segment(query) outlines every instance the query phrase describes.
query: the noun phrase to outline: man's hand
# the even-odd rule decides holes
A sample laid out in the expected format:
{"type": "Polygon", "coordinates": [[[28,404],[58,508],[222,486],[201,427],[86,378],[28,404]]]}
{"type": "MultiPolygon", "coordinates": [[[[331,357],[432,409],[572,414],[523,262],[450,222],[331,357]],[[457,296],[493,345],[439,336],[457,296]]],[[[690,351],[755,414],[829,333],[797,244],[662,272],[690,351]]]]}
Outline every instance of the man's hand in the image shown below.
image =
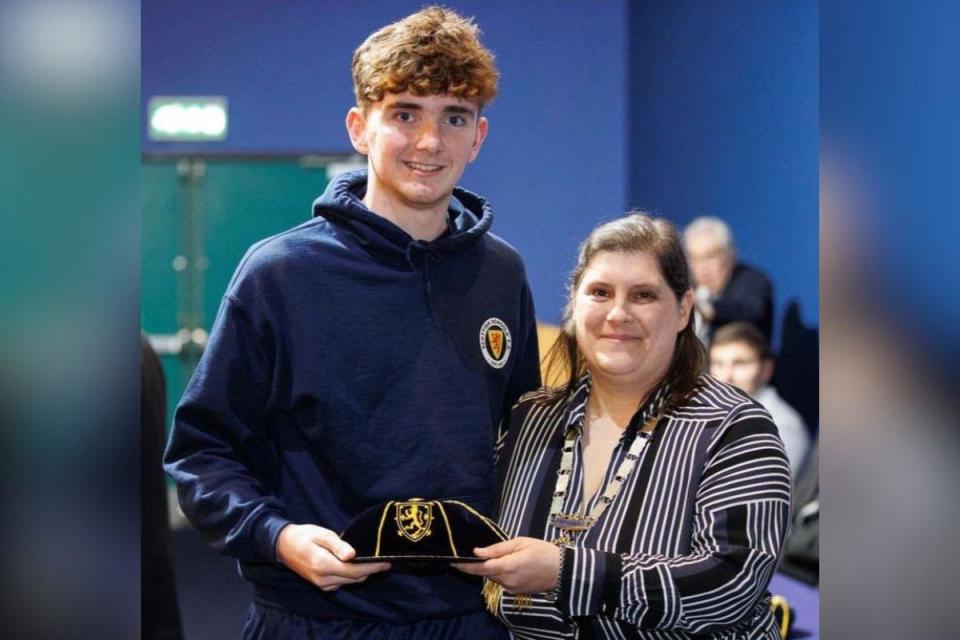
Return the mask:
{"type": "Polygon", "coordinates": [[[350,564],[349,561],[355,557],[356,551],[332,531],[318,526],[289,524],[281,530],[276,542],[277,556],[280,562],[299,575],[324,591],[334,591],[343,585],[362,582],[371,574],[388,570],[392,567],[389,563],[350,564]]]}
{"type": "Polygon", "coordinates": [[[703,318],[706,323],[712,322],[715,316],[715,310],[712,302],[716,294],[704,285],[698,285],[694,292],[694,305],[703,318]]]}
{"type": "Polygon", "coordinates": [[[560,549],[552,543],[530,537],[520,537],[486,547],[473,549],[478,557],[487,558],[483,563],[457,563],[450,565],[467,574],[485,576],[500,584],[510,593],[530,594],[548,591],[556,588],[557,584],[561,553],[560,549]]]}

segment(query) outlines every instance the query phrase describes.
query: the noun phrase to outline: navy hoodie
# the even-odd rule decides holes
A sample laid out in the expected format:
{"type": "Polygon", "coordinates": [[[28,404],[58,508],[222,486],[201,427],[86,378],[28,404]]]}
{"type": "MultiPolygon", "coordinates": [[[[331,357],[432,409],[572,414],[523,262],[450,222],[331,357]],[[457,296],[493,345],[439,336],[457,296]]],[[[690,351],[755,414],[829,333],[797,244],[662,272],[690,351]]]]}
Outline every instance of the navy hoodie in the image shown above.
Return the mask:
{"type": "Polygon", "coordinates": [[[514,249],[489,232],[493,217],[484,199],[458,188],[451,199],[447,232],[431,242],[417,240],[363,205],[366,171],[340,175],[314,204],[312,221],[255,244],[244,257],[227,289],[204,354],[177,409],[164,465],[176,482],[182,511],[215,548],[239,559],[243,575],[254,583],[256,600],[322,619],[366,619],[395,623],[468,614],[482,609],[479,582],[455,570],[420,577],[393,570],[327,594],[277,563],[274,544],[281,528],[288,523],[313,523],[338,532],[363,509],[390,499],[456,498],[490,513],[494,495],[493,449],[501,417],[522,393],[540,386],[534,309],[522,262],[514,249]]]}

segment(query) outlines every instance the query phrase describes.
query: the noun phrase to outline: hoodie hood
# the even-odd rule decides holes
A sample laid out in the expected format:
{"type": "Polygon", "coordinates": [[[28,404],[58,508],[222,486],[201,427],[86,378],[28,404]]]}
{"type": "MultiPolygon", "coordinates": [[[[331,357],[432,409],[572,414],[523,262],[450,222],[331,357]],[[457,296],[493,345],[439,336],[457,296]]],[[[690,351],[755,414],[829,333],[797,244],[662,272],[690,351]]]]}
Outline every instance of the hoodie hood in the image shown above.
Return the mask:
{"type": "Polygon", "coordinates": [[[444,255],[464,250],[478,241],[491,227],[493,218],[489,205],[483,198],[464,189],[455,187],[448,210],[448,230],[434,241],[416,240],[392,222],[368,209],[363,203],[367,182],[367,169],[343,173],[331,181],[324,193],[313,204],[313,217],[321,217],[349,233],[378,261],[414,269],[420,255],[435,260],[441,259],[444,255]]]}

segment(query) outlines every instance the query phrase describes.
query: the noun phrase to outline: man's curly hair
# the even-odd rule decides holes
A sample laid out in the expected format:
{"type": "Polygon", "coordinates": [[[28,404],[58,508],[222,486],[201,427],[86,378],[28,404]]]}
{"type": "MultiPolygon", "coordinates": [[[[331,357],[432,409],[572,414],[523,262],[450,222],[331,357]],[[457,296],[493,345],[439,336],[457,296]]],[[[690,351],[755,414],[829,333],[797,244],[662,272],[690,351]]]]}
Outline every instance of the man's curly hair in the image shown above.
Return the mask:
{"type": "Polygon", "coordinates": [[[386,93],[400,93],[408,91],[420,96],[446,94],[477,103],[481,108],[492,100],[497,92],[498,72],[494,64],[494,55],[479,42],[479,29],[472,19],[465,19],[453,11],[439,6],[431,6],[385,27],[370,35],[353,55],[352,72],[357,105],[365,109],[374,103],[382,100],[386,93]]]}

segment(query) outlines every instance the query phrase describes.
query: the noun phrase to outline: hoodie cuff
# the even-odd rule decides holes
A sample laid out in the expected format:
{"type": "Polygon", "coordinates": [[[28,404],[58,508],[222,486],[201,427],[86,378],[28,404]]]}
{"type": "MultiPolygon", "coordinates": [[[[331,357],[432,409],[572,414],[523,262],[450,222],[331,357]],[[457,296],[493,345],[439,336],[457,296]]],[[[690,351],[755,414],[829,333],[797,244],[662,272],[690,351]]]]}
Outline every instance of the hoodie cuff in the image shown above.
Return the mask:
{"type": "Polygon", "coordinates": [[[263,521],[258,528],[257,537],[258,552],[261,558],[282,566],[277,554],[276,544],[281,530],[287,525],[293,522],[283,516],[276,514],[269,514],[264,517],[263,521]]]}
{"type": "Polygon", "coordinates": [[[614,611],[619,600],[621,585],[621,558],[618,554],[584,548],[567,548],[556,605],[562,612],[571,617],[594,616],[614,611]]]}

